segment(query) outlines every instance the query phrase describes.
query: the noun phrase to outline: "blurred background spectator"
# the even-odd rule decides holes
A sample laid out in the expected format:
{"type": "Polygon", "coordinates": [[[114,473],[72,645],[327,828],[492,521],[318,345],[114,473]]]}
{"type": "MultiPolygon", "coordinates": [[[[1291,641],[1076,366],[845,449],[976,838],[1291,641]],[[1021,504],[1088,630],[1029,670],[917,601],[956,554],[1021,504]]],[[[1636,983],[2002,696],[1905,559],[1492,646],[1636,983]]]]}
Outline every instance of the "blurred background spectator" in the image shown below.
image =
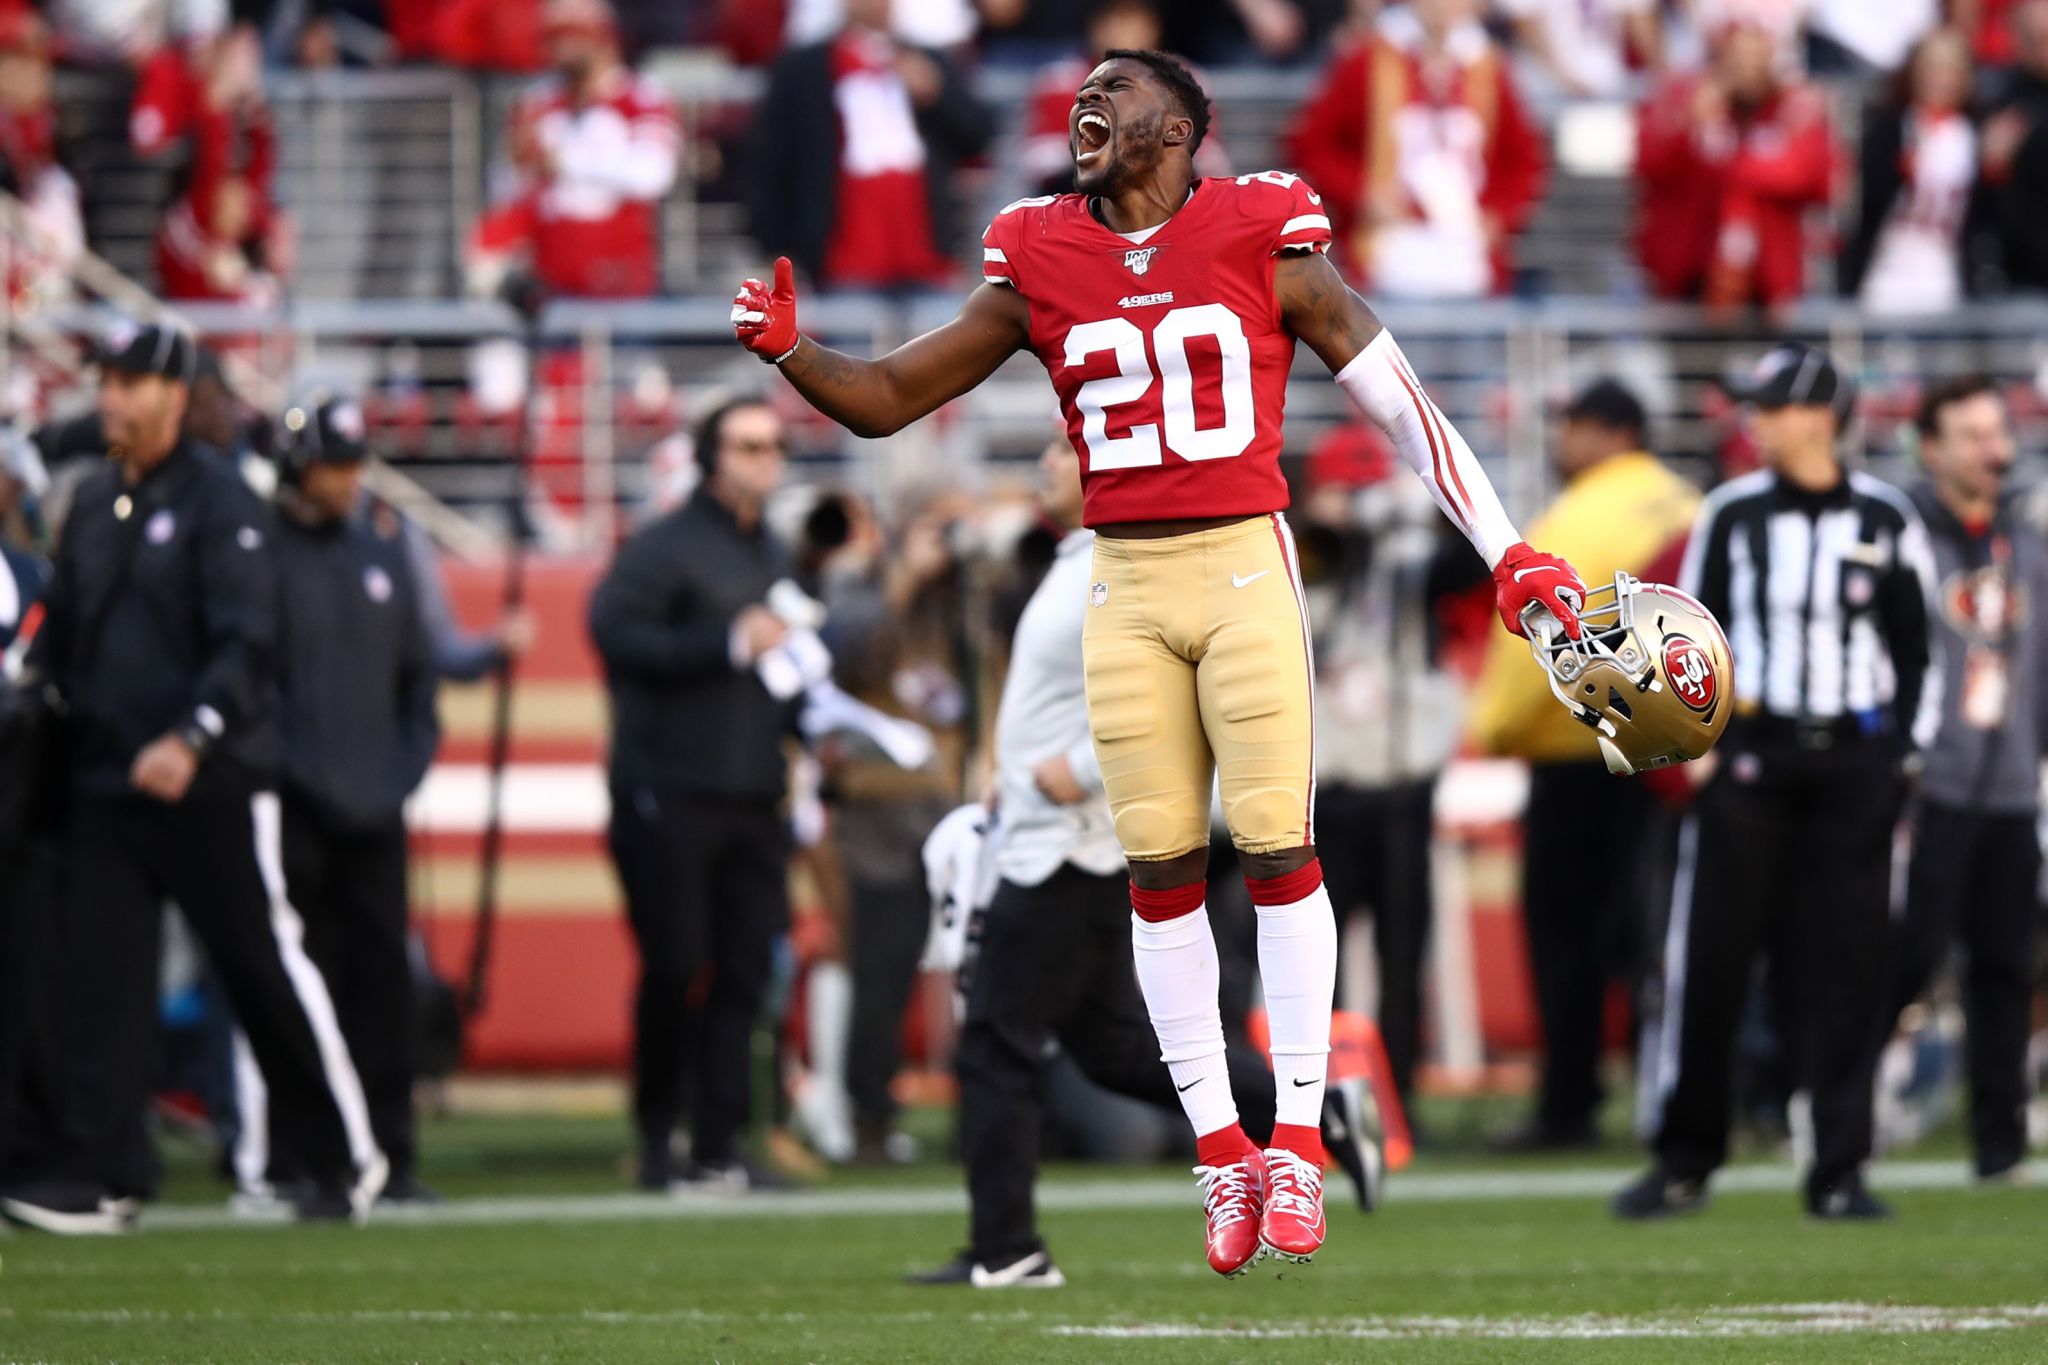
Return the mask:
{"type": "Polygon", "coordinates": [[[2048,290],[2048,198],[2048,0],[2025,0],[2013,10],[2012,27],[2018,58],[1997,85],[1982,134],[1982,157],[1989,223],[2001,259],[2001,283],[2013,289],[2048,290]]]}
{"type": "Polygon", "coordinates": [[[130,117],[130,137],[136,154],[150,159],[182,151],[173,197],[163,212],[156,240],[157,273],[163,293],[171,299],[273,301],[295,264],[293,222],[275,200],[276,132],[263,90],[260,40],[253,25],[243,23],[217,31],[190,32],[158,49],[141,69],[130,117]]]}
{"type": "Polygon", "coordinates": [[[1844,76],[1871,80],[1901,69],[1911,54],[1915,44],[1942,21],[1941,0],[1883,0],[1882,4],[1863,0],[1812,0],[1806,28],[1805,65],[1815,77],[1844,76]]]}
{"type": "Polygon", "coordinates": [[[492,292],[512,262],[523,258],[548,294],[582,297],[639,297],[655,292],[659,281],[658,206],[675,181],[681,133],[674,104],[659,88],[635,75],[621,58],[614,17],[605,0],[550,0],[544,21],[544,39],[554,77],[523,97],[512,121],[511,157],[517,181],[510,198],[480,223],[473,246],[472,283],[481,292],[492,292]]]}
{"type": "Polygon", "coordinates": [[[1488,581],[1484,563],[1446,523],[1420,482],[1395,469],[1392,450],[1376,428],[1359,421],[1325,436],[1309,458],[1309,494],[1298,514],[1298,541],[1315,640],[1318,723],[1315,730],[1318,848],[1340,927],[1359,915],[1370,917],[1376,979],[1340,982],[1340,1002],[1377,1020],[1396,1091],[1408,1111],[1421,1054],[1425,963],[1434,912],[1433,860],[1437,780],[1458,746],[1460,685],[1443,657],[1444,611],[1450,599],[1488,581]]]}
{"type": "Polygon", "coordinates": [[[1876,313],[1934,313],[1953,306],[1962,299],[1964,229],[1977,175],[1977,138],[1970,116],[1972,69],[1966,40],[1957,29],[1941,28],[1921,39],[1893,78],[1883,100],[1871,108],[1863,120],[1860,180],[1860,213],[1840,264],[1839,287],[1876,313]]]}
{"type": "Polygon", "coordinates": [[[973,92],[952,60],[935,49],[911,45],[891,33],[892,0],[847,0],[843,26],[826,39],[793,48],[775,63],[758,110],[748,159],[750,220],[753,236],[769,255],[789,255],[801,270],[825,288],[885,290],[941,286],[955,276],[960,224],[948,189],[955,164],[984,151],[994,131],[993,113],[973,92]]]}
{"type": "Polygon", "coordinates": [[[1752,303],[1784,305],[1804,289],[1808,215],[1828,202],[1837,168],[1836,146],[1821,92],[1785,76],[1785,54],[1769,27],[1745,20],[1725,24],[1711,34],[1709,65],[1664,81],[1640,112],[1638,137],[1638,252],[1653,291],[1662,297],[1694,299],[1723,308],[1752,303]]]}
{"type": "Polygon", "coordinates": [[[1471,0],[1416,0],[1384,13],[1372,34],[1332,60],[1318,93],[1303,107],[1286,140],[1287,159],[1325,196],[1344,265],[1365,290],[1388,297],[1454,298],[1506,291],[1512,277],[1511,244],[1541,192],[1546,157],[1527,120],[1507,62],[1480,22],[1471,0]]]}
{"type": "Polygon", "coordinates": [[[832,738],[824,748],[825,790],[850,895],[849,949],[853,996],[847,1075],[860,1161],[905,1159],[916,1151],[897,1131],[897,1103],[890,1090],[900,1064],[903,1020],[927,931],[931,903],[921,853],[926,836],[961,799],[963,768],[971,715],[964,568],[953,538],[969,508],[953,496],[941,496],[911,517],[886,548],[880,538],[849,546],[827,566],[822,585],[838,684],[859,701],[926,727],[937,741],[937,755],[921,768],[905,769],[884,753],[850,738],[832,738]]]}
{"type": "MultiPolygon", "coordinates": [[[[1481,752],[1525,759],[1530,770],[1523,830],[1523,917],[1543,1039],[1542,1074],[1534,1111],[1502,1144],[1515,1151],[1595,1146],[1605,1086],[1600,1070],[1612,982],[1628,981],[1642,966],[1648,884],[1646,821],[1650,797],[1640,780],[1613,777],[1598,753],[1593,734],[1556,704],[1543,674],[1529,666],[1527,642],[1502,633],[1491,636],[1469,719],[1471,738],[1481,752]],[[1564,855],[1597,829],[1605,856],[1584,862],[1564,855]]],[[[1553,449],[1563,491],[1527,533],[1560,546],[1590,588],[1611,587],[1618,571],[1641,575],[1690,528],[1699,500],[1697,491],[1649,452],[1646,410],[1633,392],[1610,378],[1583,388],[1562,410],[1553,449]]]]}
{"type": "Polygon", "coordinates": [[[1554,91],[1569,99],[1617,99],[1629,96],[1636,72],[1662,70],[1665,48],[1658,0],[1501,0],[1500,10],[1513,24],[1513,33],[1525,56],[1518,69],[1537,91],[1554,91]]]}
{"type": "Polygon", "coordinates": [[[41,16],[28,9],[0,9],[0,190],[20,198],[36,222],[39,240],[8,258],[0,292],[9,307],[29,311],[44,303],[57,301],[69,294],[68,268],[85,239],[78,186],[61,163],[57,143],[50,32],[41,16]]]}

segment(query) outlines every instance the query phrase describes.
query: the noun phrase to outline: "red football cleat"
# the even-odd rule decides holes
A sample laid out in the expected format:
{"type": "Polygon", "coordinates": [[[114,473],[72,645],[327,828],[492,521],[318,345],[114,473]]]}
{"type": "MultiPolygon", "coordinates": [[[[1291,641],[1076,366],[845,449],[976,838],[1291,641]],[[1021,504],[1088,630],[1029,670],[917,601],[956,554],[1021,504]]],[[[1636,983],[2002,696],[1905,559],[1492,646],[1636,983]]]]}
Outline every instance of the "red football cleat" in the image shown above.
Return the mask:
{"type": "Polygon", "coordinates": [[[1322,1172],[1320,1165],[1288,1149],[1275,1147],[1264,1151],[1266,1192],[1260,1223],[1260,1240],[1266,1252],[1295,1263],[1307,1263],[1324,1242],[1326,1228],[1323,1203],[1322,1172]]]}
{"type": "Polygon", "coordinates": [[[1261,1212],[1266,1182],[1266,1158],[1257,1148],[1247,1148],[1238,1161],[1222,1166],[1200,1165],[1193,1168],[1201,1183],[1207,1226],[1207,1257],[1212,1269],[1227,1277],[1241,1276],[1255,1264],[1261,1255],[1261,1212]]]}

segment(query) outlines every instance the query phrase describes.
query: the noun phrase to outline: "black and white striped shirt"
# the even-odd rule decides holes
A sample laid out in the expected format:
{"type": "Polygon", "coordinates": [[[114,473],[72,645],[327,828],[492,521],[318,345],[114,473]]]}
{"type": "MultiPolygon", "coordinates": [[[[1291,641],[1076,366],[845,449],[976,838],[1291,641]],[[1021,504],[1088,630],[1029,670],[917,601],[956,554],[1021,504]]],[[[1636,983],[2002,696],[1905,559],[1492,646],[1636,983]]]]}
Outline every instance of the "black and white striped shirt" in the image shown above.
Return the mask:
{"type": "Polygon", "coordinates": [[[1703,602],[1723,623],[1734,658],[1738,713],[1762,713],[1793,721],[1858,720],[1868,732],[1909,733],[1922,691],[1929,650],[1928,616],[1935,575],[1927,533],[1906,495],[1878,479],[1854,470],[1827,492],[1807,491],[1766,470],[1732,480],[1708,495],[1686,551],[1680,586],[1703,602]]]}

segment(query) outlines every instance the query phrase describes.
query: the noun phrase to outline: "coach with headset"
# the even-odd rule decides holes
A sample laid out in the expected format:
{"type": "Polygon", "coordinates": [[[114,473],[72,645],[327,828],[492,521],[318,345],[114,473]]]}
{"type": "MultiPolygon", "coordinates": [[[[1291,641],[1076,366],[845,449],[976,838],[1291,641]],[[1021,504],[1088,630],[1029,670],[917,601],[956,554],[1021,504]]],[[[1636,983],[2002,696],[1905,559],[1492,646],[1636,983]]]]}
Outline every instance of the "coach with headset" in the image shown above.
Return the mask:
{"type": "Polygon", "coordinates": [[[793,572],[790,556],[763,521],[765,508],[784,475],[784,426],[763,397],[729,398],[704,414],[694,437],[703,480],[688,501],[630,536],[594,593],[588,614],[591,636],[605,668],[612,709],[610,842],[642,964],[635,1013],[635,1112],[640,1141],[639,1184],[660,1191],[678,1180],[740,1190],[761,1179],[738,1152],[748,1114],[752,1031],[769,981],[775,939],[787,929],[789,833],[781,809],[795,705],[772,695],[755,666],[789,631],[767,604],[771,588],[793,572]],[[678,1170],[670,1151],[687,1093],[693,1130],[690,1166],[678,1170]]]}
{"type": "MultiPolygon", "coordinates": [[[[392,1167],[385,1202],[418,1202],[432,1197],[417,1181],[413,1090],[413,977],[409,957],[407,836],[402,805],[424,777],[438,744],[434,658],[404,527],[395,516],[364,512],[361,491],[366,449],[361,411],[354,401],[319,391],[286,409],[276,436],[279,693],[282,740],[283,865],[291,901],[305,922],[307,949],[328,979],[341,1026],[361,1076],[373,1132],[392,1167]]],[[[262,1178],[261,1128],[246,1120],[236,1168],[244,1186],[262,1178]]]]}

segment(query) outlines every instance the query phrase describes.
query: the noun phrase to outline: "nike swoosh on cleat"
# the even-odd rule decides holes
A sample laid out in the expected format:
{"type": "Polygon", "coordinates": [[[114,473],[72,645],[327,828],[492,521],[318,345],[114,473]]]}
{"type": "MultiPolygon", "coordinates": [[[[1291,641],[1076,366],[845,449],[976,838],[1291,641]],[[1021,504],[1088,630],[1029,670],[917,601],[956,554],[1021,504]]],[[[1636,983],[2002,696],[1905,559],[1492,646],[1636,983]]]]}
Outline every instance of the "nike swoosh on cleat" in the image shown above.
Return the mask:
{"type": "Polygon", "coordinates": [[[1257,572],[1250,575],[1241,577],[1233,572],[1232,576],[1232,583],[1234,588],[1241,589],[1269,574],[1271,569],[1257,572]]]}

